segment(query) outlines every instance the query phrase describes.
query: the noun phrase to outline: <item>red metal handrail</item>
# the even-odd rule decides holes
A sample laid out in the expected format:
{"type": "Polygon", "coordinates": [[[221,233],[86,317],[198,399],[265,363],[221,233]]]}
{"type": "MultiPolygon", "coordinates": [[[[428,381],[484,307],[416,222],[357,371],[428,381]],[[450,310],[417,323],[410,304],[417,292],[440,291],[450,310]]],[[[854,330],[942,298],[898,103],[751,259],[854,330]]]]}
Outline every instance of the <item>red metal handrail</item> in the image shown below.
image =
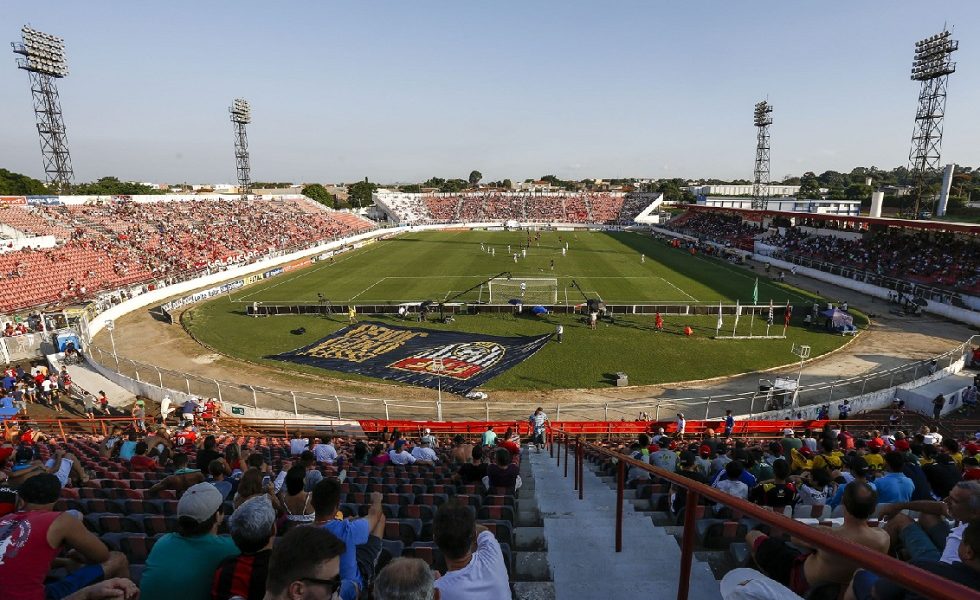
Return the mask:
{"type": "MultiPolygon", "coordinates": [[[[869,552],[867,548],[831,535],[818,528],[807,525],[716,489],[652,465],[634,459],[621,453],[557,432],[566,449],[573,440],[581,456],[577,456],[577,468],[581,467],[586,449],[617,461],[617,487],[616,552],[622,551],[622,496],[625,484],[622,474],[626,467],[637,467],[686,490],[686,505],[681,555],[681,570],[677,596],[678,600],[687,600],[695,541],[695,511],[701,497],[723,504],[736,511],[782,530],[816,548],[833,553],[878,574],[882,574],[902,585],[935,600],[953,600],[980,599],[980,591],[971,589],[886,555],[869,552]]],[[[579,479],[577,487],[581,499],[583,486],[579,479]]]]}

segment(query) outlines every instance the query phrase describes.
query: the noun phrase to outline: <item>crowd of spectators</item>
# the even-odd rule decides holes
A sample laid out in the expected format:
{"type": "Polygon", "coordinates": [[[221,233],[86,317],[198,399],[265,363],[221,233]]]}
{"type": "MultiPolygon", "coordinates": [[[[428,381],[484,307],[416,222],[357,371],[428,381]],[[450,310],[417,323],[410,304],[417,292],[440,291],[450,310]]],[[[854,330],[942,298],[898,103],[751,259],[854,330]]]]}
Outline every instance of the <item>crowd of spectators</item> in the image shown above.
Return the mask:
{"type": "Polygon", "coordinates": [[[112,201],[79,205],[25,207],[13,206],[0,211],[0,222],[28,233],[56,235],[57,246],[45,249],[25,249],[0,254],[0,280],[4,280],[6,293],[0,301],[0,312],[53,303],[89,300],[102,291],[148,282],[173,280],[207,268],[252,261],[271,252],[295,249],[320,241],[346,236],[371,229],[372,223],[353,214],[325,210],[305,200],[210,200],[204,201],[138,203],[130,201],[112,201]]]}
{"type": "Polygon", "coordinates": [[[764,240],[766,244],[776,247],[783,252],[900,279],[910,279],[920,283],[975,292],[980,291],[980,243],[961,235],[941,232],[909,232],[892,228],[867,234],[853,240],[830,235],[824,236],[813,235],[796,228],[789,228],[782,234],[771,235],[764,240]]]}
{"type": "Polygon", "coordinates": [[[381,204],[402,223],[416,225],[491,221],[496,222],[516,221],[528,222],[599,224],[628,224],[653,201],[649,196],[602,192],[564,192],[552,193],[506,192],[494,190],[476,192],[425,194],[386,193],[379,196],[381,204]]]}
{"type": "Polygon", "coordinates": [[[669,222],[666,227],[672,230],[704,240],[725,246],[736,247],[749,251],[753,250],[754,237],[762,231],[759,224],[742,220],[740,216],[717,213],[688,211],[669,222]]]}
{"type": "MultiPolygon", "coordinates": [[[[925,426],[917,431],[894,429],[851,431],[844,422],[815,431],[786,429],[780,439],[753,441],[720,436],[710,428],[700,440],[664,433],[663,427],[641,436],[625,450],[634,458],[716,488],[732,496],[796,518],[865,547],[871,552],[887,553],[975,589],[980,578],[980,431],[968,440],[950,439],[925,426]]],[[[791,543],[766,527],[754,527],[744,536],[756,568],[767,576],[770,590],[780,584],[802,597],[822,586],[834,586],[842,594],[850,587],[847,598],[903,598],[902,589],[880,573],[858,572],[856,565],[823,551],[791,543]]],[[[686,490],[676,485],[665,498],[666,507],[683,522],[686,490]]],[[[641,488],[657,478],[649,472],[633,467],[628,473],[629,486],[641,488]]],[[[705,502],[707,512],[722,519],[740,518],[726,505],[705,502]]],[[[752,579],[740,568],[739,578],[752,579]]]]}
{"type": "Polygon", "coordinates": [[[431,564],[410,555],[400,559],[384,549],[389,497],[376,490],[366,493],[360,516],[351,513],[348,468],[364,474],[380,464],[394,481],[413,465],[444,465],[460,485],[476,485],[486,493],[513,493],[519,486],[520,440],[509,431],[497,437],[490,429],[478,441],[456,437],[442,447],[427,430],[411,441],[395,431],[376,440],[373,454],[367,441],[295,434],[288,440],[254,439],[251,446],[234,437],[207,435],[190,423],[170,429],[161,420],[152,432],[117,427],[105,437],[55,441],[28,427],[0,444],[0,587],[4,599],[69,598],[73,600],[140,596],[143,600],[173,598],[176,593],[189,600],[330,598],[335,592],[344,600],[371,597],[396,599],[420,585],[430,599],[437,588],[442,599],[511,597],[506,559],[496,534],[478,521],[473,505],[450,498],[432,509],[431,538],[445,563],[441,573],[433,573],[431,564]],[[156,538],[142,564],[131,565],[125,553],[112,550],[93,523],[102,523],[110,513],[81,513],[55,505],[88,489],[90,479],[108,476],[111,464],[120,464],[131,481],[156,481],[129,498],[140,498],[144,511],[153,498],[175,503],[173,528],[156,538]],[[100,465],[65,452],[67,446],[97,449],[100,465]],[[84,462],[100,473],[80,468],[84,462]]]}

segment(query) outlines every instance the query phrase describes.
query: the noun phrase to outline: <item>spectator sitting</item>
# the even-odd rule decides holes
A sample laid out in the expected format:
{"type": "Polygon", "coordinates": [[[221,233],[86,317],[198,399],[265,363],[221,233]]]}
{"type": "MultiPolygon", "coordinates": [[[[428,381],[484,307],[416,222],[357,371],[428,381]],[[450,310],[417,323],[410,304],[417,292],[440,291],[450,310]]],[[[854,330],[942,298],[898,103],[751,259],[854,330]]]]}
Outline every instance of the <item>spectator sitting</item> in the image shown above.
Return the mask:
{"type": "Polygon", "coordinates": [[[470,449],[471,461],[460,466],[453,478],[460,481],[463,485],[480,483],[487,474],[487,466],[483,461],[483,450],[481,446],[472,446],[471,444],[470,449]]]}
{"type": "Polygon", "coordinates": [[[491,492],[498,488],[505,488],[510,494],[521,487],[521,479],[519,473],[519,466],[513,462],[509,451],[504,448],[498,448],[494,453],[494,463],[487,465],[487,475],[483,480],[486,489],[491,492]]]}
{"type": "Polygon", "coordinates": [[[145,570],[140,582],[141,600],[165,600],[173,597],[175,590],[179,590],[180,597],[185,600],[209,600],[212,583],[215,571],[224,559],[241,553],[231,538],[215,535],[223,517],[221,510],[223,499],[221,493],[210,483],[203,482],[189,487],[179,500],[177,510],[177,532],[166,534],[155,543],[147,558],[145,570]]]}
{"type": "Polygon", "coordinates": [[[212,460],[208,465],[208,470],[209,476],[206,481],[212,484],[222,495],[222,501],[229,499],[232,495],[234,486],[231,481],[226,480],[226,464],[223,458],[212,460]]]}
{"type": "Polygon", "coordinates": [[[264,495],[270,502],[275,510],[278,512],[282,510],[282,506],[274,490],[271,480],[268,475],[259,469],[255,468],[249,468],[243,475],[239,482],[238,487],[233,499],[233,505],[236,509],[244,502],[254,497],[264,495]]]}
{"type": "Polygon", "coordinates": [[[382,550],[381,540],[383,536],[386,521],[382,508],[382,493],[372,492],[370,498],[371,504],[366,516],[358,519],[339,519],[338,514],[342,490],[340,482],[335,479],[325,479],[317,485],[312,494],[312,502],[315,513],[315,526],[331,533],[344,543],[346,550],[342,552],[340,560],[340,596],[342,600],[354,600],[368,587],[374,575],[376,566],[382,550]]]}
{"type": "MultiPolygon", "coordinates": [[[[948,496],[955,485],[963,478],[960,470],[954,463],[954,459],[952,455],[945,453],[940,453],[936,455],[934,463],[923,467],[924,472],[936,497],[944,498],[948,496]]],[[[949,437],[944,442],[949,441],[949,437]]]]}
{"type": "Polygon", "coordinates": [[[957,484],[945,501],[915,501],[894,503],[880,511],[879,517],[888,520],[884,529],[891,537],[894,545],[902,544],[911,561],[938,561],[951,564],[958,559],[958,547],[967,522],[980,519],[980,481],[965,481],[957,484]],[[919,512],[918,520],[914,520],[900,511],[913,510],[919,512]],[[961,524],[951,529],[944,517],[950,517],[961,524]]]}
{"type": "MultiPolygon", "coordinates": [[[[630,456],[634,459],[650,465],[650,452],[649,448],[650,442],[649,436],[642,432],[638,437],[637,442],[633,447],[630,456]]],[[[631,489],[636,487],[636,482],[645,482],[651,480],[651,472],[634,466],[630,466],[627,476],[627,481],[631,489]]]]}
{"type": "MultiPolygon", "coordinates": [[[[980,589],[980,521],[973,521],[964,529],[961,543],[958,548],[958,562],[948,563],[937,561],[914,561],[910,564],[975,590],[980,589]]],[[[846,598],[861,600],[927,600],[927,597],[911,591],[897,583],[866,570],[860,570],[855,573],[846,598]]]]}
{"type": "Polygon", "coordinates": [[[472,449],[473,445],[465,442],[465,438],[461,435],[457,434],[453,439],[453,447],[451,453],[451,458],[454,463],[467,463],[472,455],[472,449]]]}
{"type": "MultiPolygon", "coordinates": [[[[724,472],[724,476],[717,479],[712,486],[730,495],[744,500],[748,498],[749,488],[741,479],[745,469],[740,461],[732,461],[725,465],[724,472]]],[[[720,515],[728,512],[728,508],[721,504],[715,505],[715,512],[720,515]]]]}
{"type": "Polygon", "coordinates": [[[338,456],[336,449],[332,443],[332,438],[329,436],[323,436],[323,441],[321,444],[319,438],[317,438],[313,451],[316,462],[325,465],[332,465],[337,462],[338,456]]]}
{"type": "Polygon", "coordinates": [[[832,481],[830,472],[824,468],[810,470],[808,477],[804,474],[799,487],[799,505],[820,506],[827,504],[827,500],[834,495],[835,488],[832,481]]]}
{"type": "Polygon", "coordinates": [[[677,453],[671,448],[671,444],[660,444],[659,450],[650,454],[650,464],[657,467],[664,469],[671,473],[676,472],[678,459],[677,453]]]}
{"type": "MultiPolygon", "coordinates": [[[[758,531],[750,531],[746,537],[752,556],[762,572],[804,597],[810,589],[825,583],[847,584],[856,569],[854,564],[832,553],[819,549],[809,549],[802,551],[791,546],[787,541],[770,537],[758,531]]],[[[874,513],[877,505],[877,493],[866,484],[854,483],[845,488],[842,501],[844,507],[844,522],[843,526],[821,529],[834,536],[864,546],[870,550],[887,554],[890,542],[886,533],[875,527],[869,527],[868,520],[874,513]]],[[[806,548],[805,544],[794,538],[793,545],[806,548]]]]}
{"type": "Polygon", "coordinates": [[[773,474],[773,482],[763,484],[753,490],[757,503],[763,506],[771,507],[781,512],[786,506],[794,507],[798,500],[797,490],[794,483],[789,481],[790,471],[789,463],[785,460],[780,458],[772,464],[773,474]]]}
{"type": "Polygon", "coordinates": [[[302,600],[320,598],[331,599],[341,586],[340,558],[349,551],[344,542],[324,529],[309,527],[297,527],[286,534],[275,547],[269,559],[265,600],[302,600]]]}
{"type": "Polygon", "coordinates": [[[291,456],[299,456],[304,451],[308,449],[309,443],[308,439],[302,437],[299,430],[293,432],[293,437],[290,441],[290,452],[291,456]]]}
{"type": "Polygon", "coordinates": [[[883,504],[888,504],[900,502],[909,502],[914,488],[913,481],[902,472],[906,461],[904,455],[898,452],[888,452],[885,457],[888,472],[883,476],[876,479],[875,484],[879,497],[879,501],[883,504]]]}
{"type": "Polygon", "coordinates": [[[394,447],[388,454],[391,464],[397,465],[414,464],[419,461],[414,456],[404,449],[406,442],[400,439],[395,442],[394,447]]]}
{"type": "Polygon", "coordinates": [[[18,511],[0,517],[0,577],[4,598],[62,598],[96,582],[115,577],[128,577],[129,571],[126,557],[118,552],[110,552],[103,542],[90,532],[75,514],[53,510],[62,489],[55,475],[44,473],[29,478],[18,489],[18,511]],[[85,564],[63,579],[44,584],[51,567],[69,566],[72,561],[56,558],[65,546],[72,548],[74,557],[85,560],[85,564]]]}
{"type": "Polygon", "coordinates": [[[439,600],[453,600],[475,598],[510,598],[511,594],[506,567],[500,546],[495,537],[487,528],[475,522],[475,516],[470,507],[461,505],[453,499],[442,504],[437,510],[432,523],[433,538],[446,559],[447,571],[433,585],[439,592],[439,600]]]}
{"type": "Polygon", "coordinates": [[[301,464],[290,467],[286,475],[284,489],[280,491],[282,504],[286,514],[286,521],[289,526],[302,523],[312,523],[315,517],[313,508],[310,504],[312,494],[304,489],[306,470],[301,464]]]}
{"type": "Polygon", "coordinates": [[[276,534],[276,512],[266,497],[255,497],[240,505],[229,518],[229,528],[232,539],[241,554],[224,559],[215,571],[211,591],[211,600],[227,600],[235,596],[248,600],[262,600],[264,596],[269,563],[276,534]]]}
{"type": "Polygon", "coordinates": [[[153,495],[158,493],[163,490],[174,490],[178,495],[189,488],[197,484],[204,482],[204,475],[200,470],[187,468],[188,458],[186,454],[178,453],[174,455],[172,463],[175,469],[174,473],[155,484],[147,490],[147,494],[153,495]]]}
{"type": "Polygon", "coordinates": [[[434,594],[434,579],[431,568],[421,559],[415,558],[399,557],[391,561],[378,575],[375,581],[373,592],[374,600],[433,600],[434,594]]]}
{"type": "Polygon", "coordinates": [[[130,460],[128,469],[132,472],[138,472],[155,471],[157,467],[157,462],[153,459],[146,456],[149,447],[145,441],[139,441],[135,447],[134,454],[130,460]]]}
{"type": "Polygon", "coordinates": [[[847,467],[852,478],[846,483],[839,485],[836,490],[827,503],[832,509],[836,509],[840,504],[842,500],[844,489],[849,485],[855,482],[864,483],[873,489],[877,490],[876,483],[869,482],[867,478],[870,472],[867,463],[863,457],[856,455],[849,459],[847,467]]]}
{"type": "Polygon", "coordinates": [[[121,460],[128,461],[131,459],[134,454],[136,446],[138,442],[138,435],[134,430],[128,433],[126,440],[122,442],[118,456],[121,460]]]}
{"type": "MultiPolygon", "coordinates": [[[[222,453],[218,452],[216,448],[217,443],[214,435],[207,435],[204,439],[202,448],[197,452],[195,464],[197,468],[203,471],[210,468],[212,461],[223,458],[222,453]]],[[[227,473],[230,474],[230,468],[227,473]]]]}
{"type": "Polygon", "coordinates": [[[435,451],[430,448],[430,444],[429,437],[424,437],[420,439],[420,444],[412,449],[411,455],[415,458],[417,463],[426,464],[435,464],[439,462],[438,456],[436,455],[435,451]]]}
{"type": "Polygon", "coordinates": [[[369,459],[369,464],[376,466],[381,466],[390,463],[390,457],[388,453],[384,451],[384,445],[378,442],[372,449],[371,455],[369,459]]]}

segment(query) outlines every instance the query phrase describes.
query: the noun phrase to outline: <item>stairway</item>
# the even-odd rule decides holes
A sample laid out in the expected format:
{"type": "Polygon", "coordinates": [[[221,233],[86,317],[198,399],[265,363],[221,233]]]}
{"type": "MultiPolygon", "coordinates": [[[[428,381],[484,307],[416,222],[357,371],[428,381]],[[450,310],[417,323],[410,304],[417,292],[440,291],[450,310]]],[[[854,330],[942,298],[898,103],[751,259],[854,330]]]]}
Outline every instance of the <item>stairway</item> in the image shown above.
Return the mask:
{"type": "Polygon", "coordinates": [[[556,598],[554,586],[547,558],[547,545],[544,535],[543,523],[535,498],[536,486],[529,459],[529,451],[526,447],[522,452],[520,475],[523,483],[518,493],[516,519],[512,552],[512,563],[511,579],[513,595],[516,600],[552,600],[556,598]]]}
{"type": "MultiPolygon", "coordinates": [[[[589,468],[583,469],[584,496],[581,501],[573,490],[572,467],[568,478],[564,478],[565,464],[558,470],[555,459],[546,452],[530,452],[525,460],[533,476],[536,502],[543,524],[544,540],[548,547],[547,560],[553,577],[555,597],[563,599],[624,598],[645,596],[653,592],[658,596],[675,597],[680,571],[680,547],[670,530],[655,525],[649,514],[637,511],[628,500],[624,501],[623,552],[615,553],[616,492],[589,468]]],[[[708,564],[695,558],[692,565],[689,597],[707,600],[720,598],[719,586],[708,564]]]]}

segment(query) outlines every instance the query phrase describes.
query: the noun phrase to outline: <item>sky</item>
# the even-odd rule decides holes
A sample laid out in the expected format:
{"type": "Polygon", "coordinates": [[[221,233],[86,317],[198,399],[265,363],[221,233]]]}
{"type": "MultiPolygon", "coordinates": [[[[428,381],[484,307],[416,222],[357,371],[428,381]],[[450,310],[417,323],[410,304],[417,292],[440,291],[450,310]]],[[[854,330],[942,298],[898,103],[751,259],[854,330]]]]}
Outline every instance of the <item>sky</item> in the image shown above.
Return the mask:
{"type": "MultiPolygon", "coordinates": [[[[58,82],[76,182],[110,175],[133,181],[226,183],[235,181],[234,137],[227,109],[236,96],[250,100],[254,122],[248,128],[253,181],[350,182],[366,177],[379,182],[418,182],[433,176],[465,178],[476,168],[487,181],[556,175],[561,178],[752,178],[755,142],[751,108],[762,98],[774,105],[771,145],[771,178],[873,165],[883,169],[907,165],[919,84],[909,79],[915,41],[954,25],[958,70],[950,78],[942,161],[980,167],[980,1],[950,0],[935,4],[902,0],[826,0],[814,2],[702,0],[666,1],[497,0],[492,2],[406,0],[267,2],[169,0],[165,2],[0,0],[3,41],[19,41],[22,24],[65,38],[70,75],[58,82]]],[[[27,77],[10,54],[0,62],[0,167],[44,178],[27,77]]]]}

